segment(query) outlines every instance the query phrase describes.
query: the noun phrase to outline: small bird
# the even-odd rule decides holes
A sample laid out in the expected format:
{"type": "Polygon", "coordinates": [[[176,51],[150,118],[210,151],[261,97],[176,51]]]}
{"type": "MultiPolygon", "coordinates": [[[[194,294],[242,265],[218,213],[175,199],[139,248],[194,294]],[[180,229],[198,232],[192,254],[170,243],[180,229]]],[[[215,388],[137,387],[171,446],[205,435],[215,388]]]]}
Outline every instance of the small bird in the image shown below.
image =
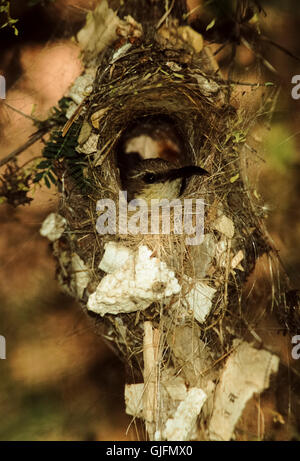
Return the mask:
{"type": "Polygon", "coordinates": [[[130,161],[126,168],[121,168],[120,171],[122,185],[127,192],[128,201],[142,198],[147,201],[154,199],[166,199],[171,200],[179,197],[182,193],[185,187],[186,179],[194,175],[210,175],[207,171],[199,166],[191,165],[183,167],[160,158],[153,158],[142,160],[137,152],[125,155],[131,157],[130,161]]]}

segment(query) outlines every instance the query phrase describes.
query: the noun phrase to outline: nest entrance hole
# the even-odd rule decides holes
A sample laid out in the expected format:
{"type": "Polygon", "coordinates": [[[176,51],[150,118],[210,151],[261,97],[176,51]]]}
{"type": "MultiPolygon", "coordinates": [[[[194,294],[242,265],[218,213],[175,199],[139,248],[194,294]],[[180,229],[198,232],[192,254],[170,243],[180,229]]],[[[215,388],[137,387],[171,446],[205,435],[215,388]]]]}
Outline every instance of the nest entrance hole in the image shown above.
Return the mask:
{"type": "Polygon", "coordinates": [[[164,114],[140,116],[131,122],[125,130],[117,146],[117,163],[119,168],[123,169],[127,167],[127,163],[129,156],[128,154],[137,153],[142,159],[161,158],[171,163],[190,164],[189,155],[185,148],[184,136],[178,126],[178,122],[172,118],[164,114]]]}

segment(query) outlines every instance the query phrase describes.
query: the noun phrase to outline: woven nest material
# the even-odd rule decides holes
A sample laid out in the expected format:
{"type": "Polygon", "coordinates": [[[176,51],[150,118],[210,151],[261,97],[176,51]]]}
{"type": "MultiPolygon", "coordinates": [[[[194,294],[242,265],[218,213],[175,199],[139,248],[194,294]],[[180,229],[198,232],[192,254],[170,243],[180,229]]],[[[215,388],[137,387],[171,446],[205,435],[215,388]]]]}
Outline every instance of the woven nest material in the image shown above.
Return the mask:
{"type": "MultiPolygon", "coordinates": [[[[179,298],[189,291],[195,280],[200,280],[215,290],[212,309],[208,319],[201,326],[204,341],[211,341],[212,328],[224,317],[226,311],[235,311],[242,284],[254,267],[256,258],[268,249],[261,230],[249,193],[244,184],[241,171],[241,155],[242,145],[236,143],[235,133],[246,133],[252,121],[245,114],[241,115],[228,100],[228,86],[213,67],[208,48],[195,57],[189,49],[166,49],[156,42],[143,42],[131,47],[130,51],[110,65],[112,59],[109,53],[98,68],[91,93],[84,102],[75,125],[80,128],[78,149],[87,165],[85,174],[89,182],[89,190],[83,193],[66,171],[64,185],[64,193],[59,212],[67,219],[67,231],[56,245],[58,256],[61,251],[78,254],[89,271],[89,285],[80,297],[85,307],[89,296],[97,287],[104,274],[98,267],[104,253],[105,244],[112,241],[120,242],[133,250],[145,245],[163,260],[174,273],[181,285],[186,276],[190,282],[185,284],[179,298]],[[209,178],[194,176],[189,182],[181,198],[202,198],[205,204],[205,234],[210,240],[209,244],[219,248],[213,257],[208,258],[207,241],[196,247],[185,245],[185,235],[153,235],[149,234],[129,235],[120,234],[100,236],[96,229],[97,214],[96,205],[98,200],[110,198],[118,205],[119,192],[122,188],[117,161],[118,150],[129,128],[150,117],[167,119],[174,128],[181,142],[181,160],[183,164],[195,164],[203,167],[211,173],[209,178]],[[231,265],[233,256],[241,251],[243,255],[242,270],[232,271],[231,265]],[[231,230],[218,229],[217,223],[223,218],[228,220],[231,230]]],[[[108,314],[100,322],[106,326],[105,333],[111,342],[116,344],[127,361],[141,357],[143,329],[142,325],[145,320],[151,318],[156,326],[165,323],[169,329],[170,317],[176,325],[176,313],[170,308],[176,301],[175,297],[153,304],[147,309],[137,312],[118,314],[127,330],[126,339],[121,338],[116,316],[108,314]]],[[[68,281],[64,271],[60,271],[60,279],[77,298],[79,293],[68,281]]],[[[218,349],[219,338],[214,334],[214,345],[218,349]]],[[[195,321],[190,314],[185,320],[189,323],[195,321]]],[[[222,338],[222,349],[227,348],[222,338]]]]}

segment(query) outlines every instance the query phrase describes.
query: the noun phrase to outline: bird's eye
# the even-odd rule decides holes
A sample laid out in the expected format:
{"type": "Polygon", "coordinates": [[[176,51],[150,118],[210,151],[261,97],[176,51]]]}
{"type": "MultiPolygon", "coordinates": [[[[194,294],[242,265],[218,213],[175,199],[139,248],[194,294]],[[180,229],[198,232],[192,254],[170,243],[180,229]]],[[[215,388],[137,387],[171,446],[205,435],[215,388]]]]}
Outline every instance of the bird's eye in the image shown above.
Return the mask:
{"type": "Polygon", "coordinates": [[[143,177],[144,182],[148,184],[154,183],[156,178],[155,179],[155,174],[151,173],[146,173],[143,177]]]}

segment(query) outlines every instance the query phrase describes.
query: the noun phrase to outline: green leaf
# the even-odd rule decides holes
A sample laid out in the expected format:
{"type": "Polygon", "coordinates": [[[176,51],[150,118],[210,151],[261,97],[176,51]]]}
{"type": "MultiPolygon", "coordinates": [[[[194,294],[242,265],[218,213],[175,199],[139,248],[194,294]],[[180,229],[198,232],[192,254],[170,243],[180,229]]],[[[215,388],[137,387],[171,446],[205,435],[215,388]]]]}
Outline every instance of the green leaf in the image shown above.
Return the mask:
{"type": "Polygon", "coordinates": [[[56,185],[57,185],[57,181],[56,179],[51,172],[50,170],[48,173],[48,177],[53,184],[56,185]]]}
{"type": "Polygon", "coordinates": [[[235,143],[242,143],[246,141],[246,138],[245,133],[244,133],[241,131],[236,131],[232,133],[233,141],[235,143]]]}
{"type": "Polygon", "coordinates": [[[50,189],[51,185],[47,176],[44,176],[44,180],[46,187],[50,189]]]}
{"type": "Polygon", "coordinates": [[[185,78],[184,75],[177,73],[173,73],[174,76],[178,78],[183,79],[185,78]]]}
{"type": "Polygon", "coordinates": [[[215,24],[216,20],[215,18],[207,25],[206,30],[207,31],[213,28],[215,24]]]}
{"type": "Polygon", "coordinates": [[[51,164],[52,163],[48,160],[44,160],[42,161],[37,165],[37,169],[43,169],[48,168],[51,164]]]}
{"type": "Polygon", "coordinates": [[[44,174],[43,172],[39,172],[39,174],[38,172],[33,180],[33,183],[38,183],[42,178],[44,174]]]}
{"type": "Polygon", "coordinates": [[[239,173],[236,174],[236,175],[230,178],[230,183],[232,183],[236,182],[239,178],[239,173]]]}

